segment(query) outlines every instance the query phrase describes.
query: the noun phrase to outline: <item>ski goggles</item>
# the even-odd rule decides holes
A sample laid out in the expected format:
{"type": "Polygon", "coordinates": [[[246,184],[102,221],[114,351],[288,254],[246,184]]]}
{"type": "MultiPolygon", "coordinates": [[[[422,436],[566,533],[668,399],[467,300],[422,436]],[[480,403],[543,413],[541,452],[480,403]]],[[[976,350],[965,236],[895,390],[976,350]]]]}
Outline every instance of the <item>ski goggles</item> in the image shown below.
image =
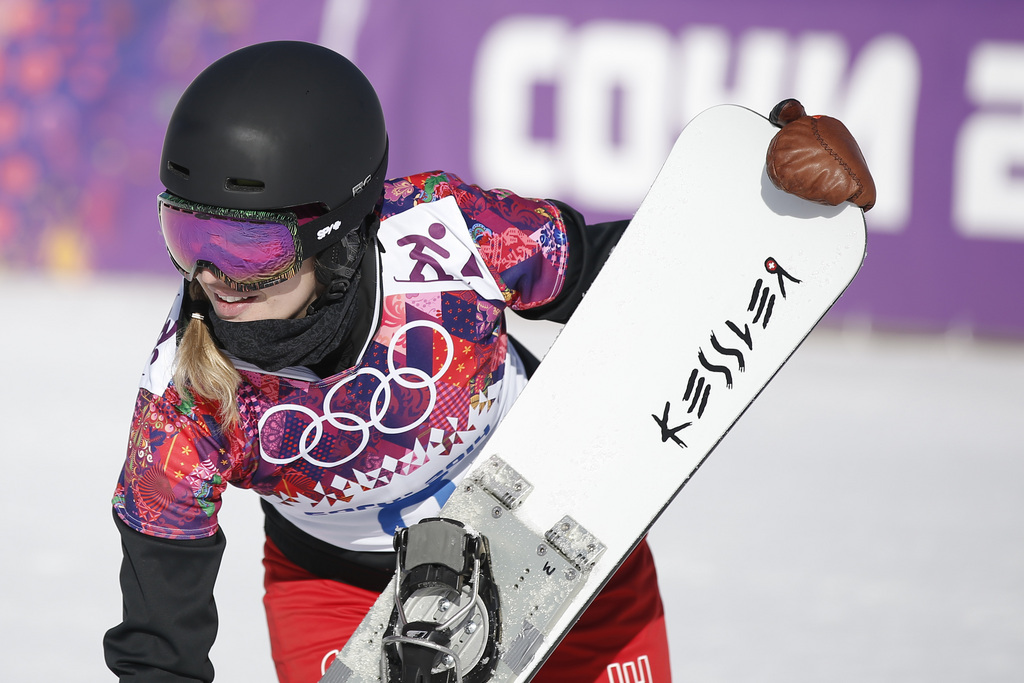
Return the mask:
{"type": "Polygon", "coordinates": [[[227,209],[196,204],[166,192],[158,196],[158,212],[161,231],[173,264],[187,280],[192,280],[198,270],[205,267],[234,290],[253,291],[283,282],[299,271],[303,258],[303,248],[297,214],[285,211],[241,210],[227,209]]]}
{"type": "Polygon", "coordinates": [[[297,214],[286,210],[247,210],[222,208],[191,202],[169,192],[162,192],[158,198],[158,214],[161,229],[172,263],[187,280],[191,280],[199,269],[207,268],[228,286],[238,291],[254,291],[280,283],[297,273],[304,258],[314,255],[353,230],[360,229],[380,199],[388,160],[388,146],[385,150],[376,170],[351,189],[352,194],[347,200],[317,217],[301,223],[297,214]]]}

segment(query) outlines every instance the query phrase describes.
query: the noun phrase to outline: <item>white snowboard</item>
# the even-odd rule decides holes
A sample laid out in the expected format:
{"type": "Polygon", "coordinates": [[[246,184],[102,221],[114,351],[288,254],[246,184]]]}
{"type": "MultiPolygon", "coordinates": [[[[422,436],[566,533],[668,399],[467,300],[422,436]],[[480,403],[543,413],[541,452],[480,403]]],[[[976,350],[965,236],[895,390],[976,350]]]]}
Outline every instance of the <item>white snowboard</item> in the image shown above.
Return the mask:
{"type": "MultiPolygon", "coordinates": [[[[770,184],[765,171],[765,151],[777,128],[751,110],[728,105],[704,111],[685,128],[618,246],[514,407],[482,451],[466,480],[441,511],[441,516],[459,520],[488,538],[501,607],[495,681],[527,681],[681,488],[854,278],[864,259],[866,235],[863,213],[857,206],[825,207],[785,194],[770,184]]],[[[394,600],[389,588],[323,678],[331,683],[380,680],[381,636],[391,617],[394,600]]]]}

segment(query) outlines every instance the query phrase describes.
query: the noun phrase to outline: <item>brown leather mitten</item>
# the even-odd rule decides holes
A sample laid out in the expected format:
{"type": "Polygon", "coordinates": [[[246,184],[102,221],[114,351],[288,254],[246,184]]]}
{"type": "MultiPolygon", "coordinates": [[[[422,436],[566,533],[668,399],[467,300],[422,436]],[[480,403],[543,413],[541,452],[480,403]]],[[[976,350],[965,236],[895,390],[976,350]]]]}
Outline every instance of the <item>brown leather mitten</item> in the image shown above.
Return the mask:
{"type": "Polygon", "coordinates": [[[779,103],[771,112],[769,120],[781,128],[769,145],[766,156],[767,174],[775,186],[784,191],[811,201],[834,206],[849,200],[867,211],[874,205],[876,194],[875,184],[857,142],[843,123],[828,116],[808,116],[800,102],[794,99],[788,99],[779,103]]]}

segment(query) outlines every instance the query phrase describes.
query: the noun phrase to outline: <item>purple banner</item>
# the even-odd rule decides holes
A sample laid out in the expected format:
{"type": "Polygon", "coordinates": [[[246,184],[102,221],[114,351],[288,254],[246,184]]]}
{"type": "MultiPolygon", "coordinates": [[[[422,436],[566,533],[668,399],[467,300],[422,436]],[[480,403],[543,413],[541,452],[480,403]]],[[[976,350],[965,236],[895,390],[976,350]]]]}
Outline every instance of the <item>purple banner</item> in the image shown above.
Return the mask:
{"type": "Polygon", "coordinates": [[[164,124],[179,93],[203,66],[231,49],[260,40],[288,38],[320,42],[354,58],[378,87],[389,122],[392,175],[444,168],[482,185],[566,200],[593,221],[632,215],[684,122],[711,105],[730,102],[767,113],[780,98],[798,96],[810,111],[840,117],[857,136],[876,177],[879,199],[869,218],[868,258],[860,275],[829,320],[862,319],[881,327],[930,330],[965,328],[984,334],[1024,336],[1024,174],[1024,3],[863,0],[855,5],[787,0],[688,1],[620,0],[414,3],[400,0],[293,2],[148,3],[55,1],[16,2],[5,13],[0,85],[0,265],[50,268],[171,272],[154,224],[157,166],[164,124]]]}

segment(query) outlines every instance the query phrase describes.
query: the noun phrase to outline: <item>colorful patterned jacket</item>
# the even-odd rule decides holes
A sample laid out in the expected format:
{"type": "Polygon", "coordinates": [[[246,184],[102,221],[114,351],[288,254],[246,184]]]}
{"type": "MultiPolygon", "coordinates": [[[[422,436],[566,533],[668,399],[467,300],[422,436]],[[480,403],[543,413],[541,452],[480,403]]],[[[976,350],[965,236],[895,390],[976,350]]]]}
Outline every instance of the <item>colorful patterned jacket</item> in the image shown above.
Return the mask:
{"type": "Polygon", "coordinates": [[[391,181],[386,185],[378,235],[380,267],[378,320],[356,366],[323,380],[304,367],[268,373],[242,362],[236,363],[244,380],[237,394],[241,420],[236,428],[223,433],[216,422],[217,406],[180,391],[170,383],[174,323],[178,318],[181,293],[139,392],[126,462],[113,502],[122,520],[141,533],[167,538],[202,538],[215,533],[222,492],[227,484],[254,489],[298,527],[323,541],[352,550],[389,550],[395,527],[437,512],[472,455],[487,438],[526,381],[515,354],[509,354],[503,315],[504,309],[526,310],[550,303],[560,291],[566,274],[567,238],[559,210],[552,203],[523,199],[504,192],[486,192],[449,175],[436,173],[391,181]]]}
{"type": "Polygon", "coordinates": [[[581,216],[562,203],[522,198],[503,191],[485,191],[447,173],[436,172],[388,181],[380,207],[379,247],[365,257],[377,259],[378,274],[372,325],[354,366],[322,378],[302,366],[271,373],[237,360],[243,380],[237,394],[241,419],[236,427],[222,431],[216,418],[218,406],[179,390],[170,380],[184,290],[180,291],[141,381],[125,462],[113,501],[125,557],[121,578],[125,620],[104,637],[108,665],[115,672],[138,669],[140,656],[154,669],[205,681],[217,620],[211,597],[224,543],[216,518],[227,484],[255,490],[263,498],[269,536],[292,561],[320,575],[380,589],[376,575],[365,581],[358,559],[346,570],[345,557],[386,557],[395,528],[435,514],[524,385],[527,374],[506,333],[504,311],[565,321],[627,223],[585,227],[581,216]]]}

